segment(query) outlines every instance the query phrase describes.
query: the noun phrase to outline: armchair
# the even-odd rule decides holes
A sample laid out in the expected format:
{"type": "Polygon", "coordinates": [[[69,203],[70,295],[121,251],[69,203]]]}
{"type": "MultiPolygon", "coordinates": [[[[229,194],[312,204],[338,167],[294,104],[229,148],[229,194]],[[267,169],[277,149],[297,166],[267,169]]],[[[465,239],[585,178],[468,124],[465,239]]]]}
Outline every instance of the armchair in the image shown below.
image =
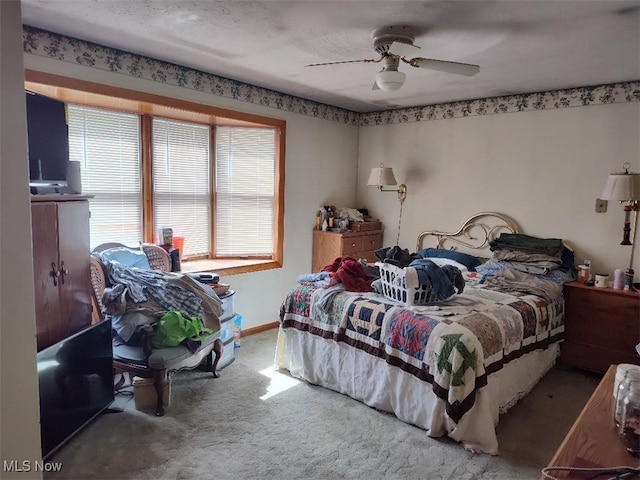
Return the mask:
{"type": "MultiPolygon", "coordinates": [[[[216,379],[219,375],[216,371],[217,365],[222,353],[223,345],[219,337],[221,331],[216,331],[201,342],[200,346],[194,353],[183,345],[167,348],[154,348],[151,342],[151,332],[143,332],[141,346],[132,346],[114,342],[113,353],[113,365],[116,370],[145,378],[153,378],[157,401],[155,413],[158,417],[164,415],[164,390],[168,374],[180,370],[197,368],[205,359],[208,368],[216,379]]],[[[125,248],[132,251],[143,252],[151,269],[170,272],[171,260],[169,255],[163,248],[153,245],[143,245],[137,249],[114,243],[107,243],[99,246],[94,249],[90,258],[91,283],[93,300],[98,314],[98,321],[104,320],[106,316],[102,300],[105,289],[110,286],[102,264],[95,253],[99,252],[103,253],[112,248],[125,248]]]]}

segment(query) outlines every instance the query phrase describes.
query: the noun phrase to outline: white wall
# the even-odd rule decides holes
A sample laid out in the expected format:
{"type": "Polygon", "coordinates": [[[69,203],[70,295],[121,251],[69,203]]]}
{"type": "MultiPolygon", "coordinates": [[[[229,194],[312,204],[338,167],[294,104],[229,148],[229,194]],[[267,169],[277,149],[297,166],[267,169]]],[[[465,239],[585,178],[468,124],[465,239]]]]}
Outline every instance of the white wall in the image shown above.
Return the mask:
{"type": "Polygon", "coordinates": [[[282,269],[278,269],[232,276],[222,279],[225,283],[229,283],[236,292],[235,303],[236,311],[243,316],[243,328],[250,328],[278,320],[278,311],[281,302],[299,274],[311,272],[311,255],[312,231],[318,207],[329,203],[341,206],[350,206],[354,204],[356,196],[358,133],[358,127],[283,111],[164,84],[68,63],[25,53],[25,68],[191,101],[244,112],[284,119],[287,123],[285,187],[285,217],[284,264],[282,269]]]}
{"type": "MultiPolygon", "coordinates": [[[[31,244],[31,228],[26,145],[26,130],[22,44],[20,2],[16,0],[0,0],[0,233],[0,461],[3,467],[5,461],[31,462],[31,466],[41,457],[40,448],[39,413],[36,367],[35,318],[33,270],[31,244]]],[[[41,474],[33,470],[21,473],[10,473],[1,469],[1,478],[41,478],[41,474]]]]}
{"type": "MultiPolygon", "coordinates": [[[[422,230],[433,229],[455,231],[469,216],[482,211],[497,211],[508,215],[517,221],[523,232],[534,236],[562,238],[574,246],[578,264],[587,258],[593,261],[592,271],[612,273],[615,268],[628,268],[631,247],[621,246],[624,213],[620,204],[609,202],[607,213],[595,213],[595,200],[601,193],[609,173],[622,171],[622,164],[629,161],[632,172],[640,172],[640,104],[636,102],[438,120],[383,126],[361,127],[358,167],[358,205],[365,205],[385,223],[385,246],[396,243],[399,204],[395,194],[382,194],[366,184],[368,171],[381,163],[393,168],[398,182],[407,184],[408,196],[403,208],[400,246],[414,250],[417,236],[422,230]]],[[[636,281],[640,281],[640,247],[635,252],[636,281]]]]}

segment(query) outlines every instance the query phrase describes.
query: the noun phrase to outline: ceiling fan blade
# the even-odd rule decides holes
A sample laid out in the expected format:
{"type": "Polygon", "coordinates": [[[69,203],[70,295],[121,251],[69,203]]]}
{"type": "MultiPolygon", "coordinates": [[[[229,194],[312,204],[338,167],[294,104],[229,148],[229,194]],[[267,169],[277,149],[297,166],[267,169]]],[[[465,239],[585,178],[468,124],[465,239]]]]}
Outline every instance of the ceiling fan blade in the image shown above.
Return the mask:
{"type": "Polygon", "coordinates": [[[389,46],[389,53],[401,57],[413,57],[419,54],[420,50],[422,50],[418,46],[411,44],[395,41],[389,46]]]}
{"type": "Polygon", "coordinates": [[[338,61],[334,62],[318,63],[305,65],[305,67],[323,66],[328,65],[342,64],[351,63],[374,63],[378,62],[382,60],[382,56],[380,59],[362,59],[358,60],[338,61]]]}
{"type": "Polygon", "coordinates": [[[411,65],[411,66],[445,72],[447,73],[458,74],[468,76],[473,76],[479,72],[480,68],[478,65],[432,59],[420,58],[414,58],[407,62],[411,65]]]}

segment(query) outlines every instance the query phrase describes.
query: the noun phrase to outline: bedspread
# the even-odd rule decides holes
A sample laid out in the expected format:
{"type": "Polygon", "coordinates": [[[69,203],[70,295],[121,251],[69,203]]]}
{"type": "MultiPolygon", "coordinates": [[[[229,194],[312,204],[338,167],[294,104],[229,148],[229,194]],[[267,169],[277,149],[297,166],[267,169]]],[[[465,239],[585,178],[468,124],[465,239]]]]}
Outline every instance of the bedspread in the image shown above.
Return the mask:
{"type": "Polygon", "coordinates": [[[294,329],[350,346],[379,358],[430,385],[437,401],[431,415],[429,436],[448,435],[464,444],[468,449],[497,453],[497,441],[491,415],[481,396],[489,374],[499,371],[507,363],[535,349],[543,349],[563,337],[563,299],[561,295],[553,302],[531,294],[515,292],[504,293],[490,286],[474,284],[474,278],[468,277],[465,292],[435,305],[424,307],[408,307],[375,293],[338,292],[323,309],[316,305],[324,290],[308,284],[300,284],[288,293],[280,308],[281,329],[294,329]],[[465,442],[466,438],[480,437],[480,442],[465,442]]]}

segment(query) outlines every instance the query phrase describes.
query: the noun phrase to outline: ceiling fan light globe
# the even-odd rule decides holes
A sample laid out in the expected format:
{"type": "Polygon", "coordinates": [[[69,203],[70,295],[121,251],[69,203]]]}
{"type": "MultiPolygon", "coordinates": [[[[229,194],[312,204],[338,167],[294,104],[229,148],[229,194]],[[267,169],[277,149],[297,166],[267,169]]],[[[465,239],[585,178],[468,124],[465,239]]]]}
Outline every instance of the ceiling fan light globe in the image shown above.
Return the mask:
{"type": "Polygon", "coordinates": [[[376,78],[376,82],[380,89],[387,91],[393,91],[397,90],[404,84],[406,76],[403,72],[394,71],[388,70],[390,71],[381,71],[377,73],[376,78]]]}

